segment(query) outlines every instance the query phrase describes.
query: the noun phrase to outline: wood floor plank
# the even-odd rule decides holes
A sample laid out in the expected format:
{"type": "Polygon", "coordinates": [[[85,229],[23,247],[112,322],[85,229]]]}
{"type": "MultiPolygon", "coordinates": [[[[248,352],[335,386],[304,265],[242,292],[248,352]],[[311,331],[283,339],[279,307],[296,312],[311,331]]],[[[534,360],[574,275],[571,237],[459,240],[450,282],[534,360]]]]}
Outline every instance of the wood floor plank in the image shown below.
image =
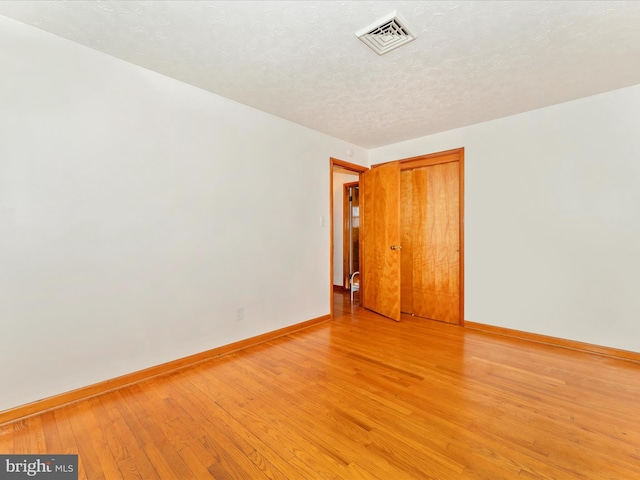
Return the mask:
{"type": "Polygon", "coordinates": [[[4,452],[6,454],[15,454],[15,440],[16,436],[14,428],[16,423],[0,425],[0,452],[4,452]]]}
{"type": "Polygon", "coordinates": [[[45,437],[45,432],[43,424],[43,416],[41,415],[33,418],[26,422],[27,432],[30,442],[29,450],[38,454],[47,452],[45,437]]]}
{"type": "MultiPolygon", "coordinates": [[[[260,412],[263,422],[254,417],[252,422],[263,427],[263,433],[267,434],[269,444],[278,451],[279,443],[294,455],[289,461],[298,460],[297,465],[304,469],[303,464],[314,473],[316,478],[320,475],[324,478],[343,478],[345,468],[348,464],[341,456],[339,451],[333,445],[320,441],[314,437],[310,430],[314,430],[316,424],[310,423],[301,424],[300,419],[293,415],[283,416],[281,413],[296,407],[278,395],[269,395],[264,386],[257,385],[254,379],[237,375],[238,366],[231,364],[234,371],[230,376],[223,377],[225,385],[234,385],[234,390],[243,392],[242,397],[247,401],[240,403],[236,402],[228,403],[222,402],[230,413],[236,412],[240,409],[249,417],[253,417],[253,412],[260,412]],[[260,391],[264,396],[255,394],[260,391]]],[[[367,478],[376,479],[372,474],[367,478]]]]}
{"type": "Polygon", "coordinates": [[[104,433],[110,429],[110,425],[99,425],[96,419],[96,412],[102,408],[99,398],[93,398],[71,406],[72,412],[69,419],[78,449],[79,459],[82,458],[82,463],[88,479],[93,479],[101,476],[110,480],[121,480],[123,477],[115,460],[113,454],[108,448],[104,433]]]}
{"type": "Polygon", "coordinates": [[[335,319],[198,365],[0,427],[0,453],[78,453],[80,480],[189,479],[314,480],[320,479],[411,480],[508,480],[516,478],[546,480],[628,480],[640,477],[640,364],[458,327],[405,315],[399,324],[349,303],[349,295],[334,295],[335,319]]]}
{"type": "Polygon", "coordinates": [[[108,448],[112,451],[120,471],[124,478],[140,478],[146,480],[162,479],[162,476],[158,474],[157,468],[149,459],[144,451],[138,438],[130,429],[128,425],[121,415],[115,404],[113,397],[100,397],[103,408],[96,416],[99,423],[103,425],[112,425],[108,431],[107,440],[108,448]]]}
{"type": "Polygon", "coordinates": [[[139,420],[148,417],[145,410],[141,410],[142,405],[134,399],[139,399],[139,385],[134,385],[123,391],[114,392],[115,405],[127,427],[137,439],[141,449],[154,466],[160,478],[193,478],[193,473],[178,454],[174,448],[153,435],[153,431],[149,432],[139,420]]]}
{"type": "Polygon", "coordinates": [[[14,447],[13,449],[15,454],[29,454],[36,449],[32,449],[30,436],[29,431],[29,423],[30,419],[24,419],[14,423],[14,447]]]}
{"type": "MultiPolygon", "coordinates": [[[[41,423],[40,424],[45,440],[45,448],[41,451],[44,453],[48,452],[54,454],[66,454],[63,441],[61,438],[60,430],[67,426],[63,424],[60,426],[56,420],[56,411],[49,411],[40,416],[41,423]]],[[[30,428],[34,428],[31,425],[30,428]]]]}
{"type": "MultiPolygon", "coordinates": [[[[212,436],[217,439],[223,449],[232,451],[238,457],[250,461],[254,467],[259,469],[264,477],[271,479],[287,479],[292,477],[281,472],[291,470],[290,464],[286,461],[292,457],[287,454],[287,460],[274,452],[244,426],[230,415],[216,403],[203,404],[199,400],[198,390],[181,383],[181,390],[191,393],[180,400],[180,404],[195,421],[201,422],[212,436]],[[210,421],[207,411],[215,410],[215,422],[210,421]]],[[[295,478],[306,478],[298,473],[295,478]]],[[[250,465],[244,469],[253,470],[250,465]]]]}

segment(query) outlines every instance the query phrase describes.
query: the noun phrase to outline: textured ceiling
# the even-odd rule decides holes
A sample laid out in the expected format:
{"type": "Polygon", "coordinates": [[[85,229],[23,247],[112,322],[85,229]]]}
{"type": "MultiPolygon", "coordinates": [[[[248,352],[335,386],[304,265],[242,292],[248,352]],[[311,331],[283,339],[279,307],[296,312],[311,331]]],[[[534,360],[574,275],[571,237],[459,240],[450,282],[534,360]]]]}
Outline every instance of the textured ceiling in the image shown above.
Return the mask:
{"type": "Polygon", "coordinates": [[[531,1],[521,2],[427,1],[256,1],[0,1],[1,14],[297,123],[368,148],[375,147],[509,115],[640,83],[640,1],[531,1]],[[407,21],[417,40],[379,57],[355,37],[355,32],[390,13],[396,9],[407,21]]]}

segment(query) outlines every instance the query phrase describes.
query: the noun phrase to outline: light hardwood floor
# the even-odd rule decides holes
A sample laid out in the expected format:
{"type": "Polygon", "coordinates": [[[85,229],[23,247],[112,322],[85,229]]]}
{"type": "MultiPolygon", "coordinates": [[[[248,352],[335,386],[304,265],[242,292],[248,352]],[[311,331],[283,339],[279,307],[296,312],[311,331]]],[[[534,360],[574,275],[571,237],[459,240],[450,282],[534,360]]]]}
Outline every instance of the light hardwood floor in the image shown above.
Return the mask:
{"type": "Polygon", "coordinates": [[[336,319],[237,353],[18,422],[0,427],[0,453],[79,453],[81,479],[369,479],[390,480],[413,479],[604,479],[631,480],[640,478],[640,364],[473,331],[456,326],[404,316],[400,324],[348,304],[348,295],[335,295],[336,319]]]}

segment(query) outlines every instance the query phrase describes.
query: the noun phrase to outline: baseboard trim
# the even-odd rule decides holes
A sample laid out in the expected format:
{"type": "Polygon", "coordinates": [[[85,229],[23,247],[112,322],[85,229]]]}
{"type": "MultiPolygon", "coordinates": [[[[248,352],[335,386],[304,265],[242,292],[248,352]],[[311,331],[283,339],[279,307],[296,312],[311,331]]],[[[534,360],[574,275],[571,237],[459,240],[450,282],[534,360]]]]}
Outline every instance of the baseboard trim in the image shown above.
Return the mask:
{"type": "Polygon", "coordinates": [[[475,322],[465,321],[464,327],[470,329],[510,337],[562,348],[570,349],[613,358],[627,360],[635,362],[640,362],[640,352],[636,352],[630,351],[565,339],[533,333],[501,327],[484,324],[475,322]]]}
{"type": "Polygon", "coordinates": [[[11,423],[93,397],[147,380],[174,372],[224,355],[242,350],[304,329],[330,320],[330,315],[328,314],[304,322],[246,339],[155,366],[57,395],[16,407],[0,412],[0,426],[11,423]]]}

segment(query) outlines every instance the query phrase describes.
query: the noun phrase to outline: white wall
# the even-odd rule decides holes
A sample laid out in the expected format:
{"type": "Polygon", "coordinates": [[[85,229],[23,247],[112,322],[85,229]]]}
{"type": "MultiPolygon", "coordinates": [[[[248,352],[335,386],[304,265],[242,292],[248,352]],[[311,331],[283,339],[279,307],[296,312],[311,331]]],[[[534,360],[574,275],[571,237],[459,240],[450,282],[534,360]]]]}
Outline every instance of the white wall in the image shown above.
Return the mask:
{"type": "Polygon", "coordinates": [[[358,174],[333,173],[333,204],[334,232],[333,236],[334,242],[334,251],[333,264],[334,262],[333,284],[343,286],[344,281],[343,278],[344,265],[343,264],[344,254],[343,247],[344,249],[343,214],[343,206],[344,184],[347,183],[357,182],[359,178],[358,174]]]}
{"type": "Polygon", "coordinates": [[[465,147],[465,316],[467,320],[640,352],[640,295],[638,285],[640,262],[640,90],[639,85],[604,94],[380,148],[371,152],[372,164],[460,147],[465,147]]]}
{"type": "Polygon", "coordinates": [[[329,157],[344,157],[349,149],[355,151],[350,161],[364,165],[369,161],[365,150],[121,61],[0,16],[0,136],[0,411],[5,409],[328,314],[330,295],[329,260],[329,157]],[[237,306],[244,306],[244,320],[235,322],[237,306]]]}

